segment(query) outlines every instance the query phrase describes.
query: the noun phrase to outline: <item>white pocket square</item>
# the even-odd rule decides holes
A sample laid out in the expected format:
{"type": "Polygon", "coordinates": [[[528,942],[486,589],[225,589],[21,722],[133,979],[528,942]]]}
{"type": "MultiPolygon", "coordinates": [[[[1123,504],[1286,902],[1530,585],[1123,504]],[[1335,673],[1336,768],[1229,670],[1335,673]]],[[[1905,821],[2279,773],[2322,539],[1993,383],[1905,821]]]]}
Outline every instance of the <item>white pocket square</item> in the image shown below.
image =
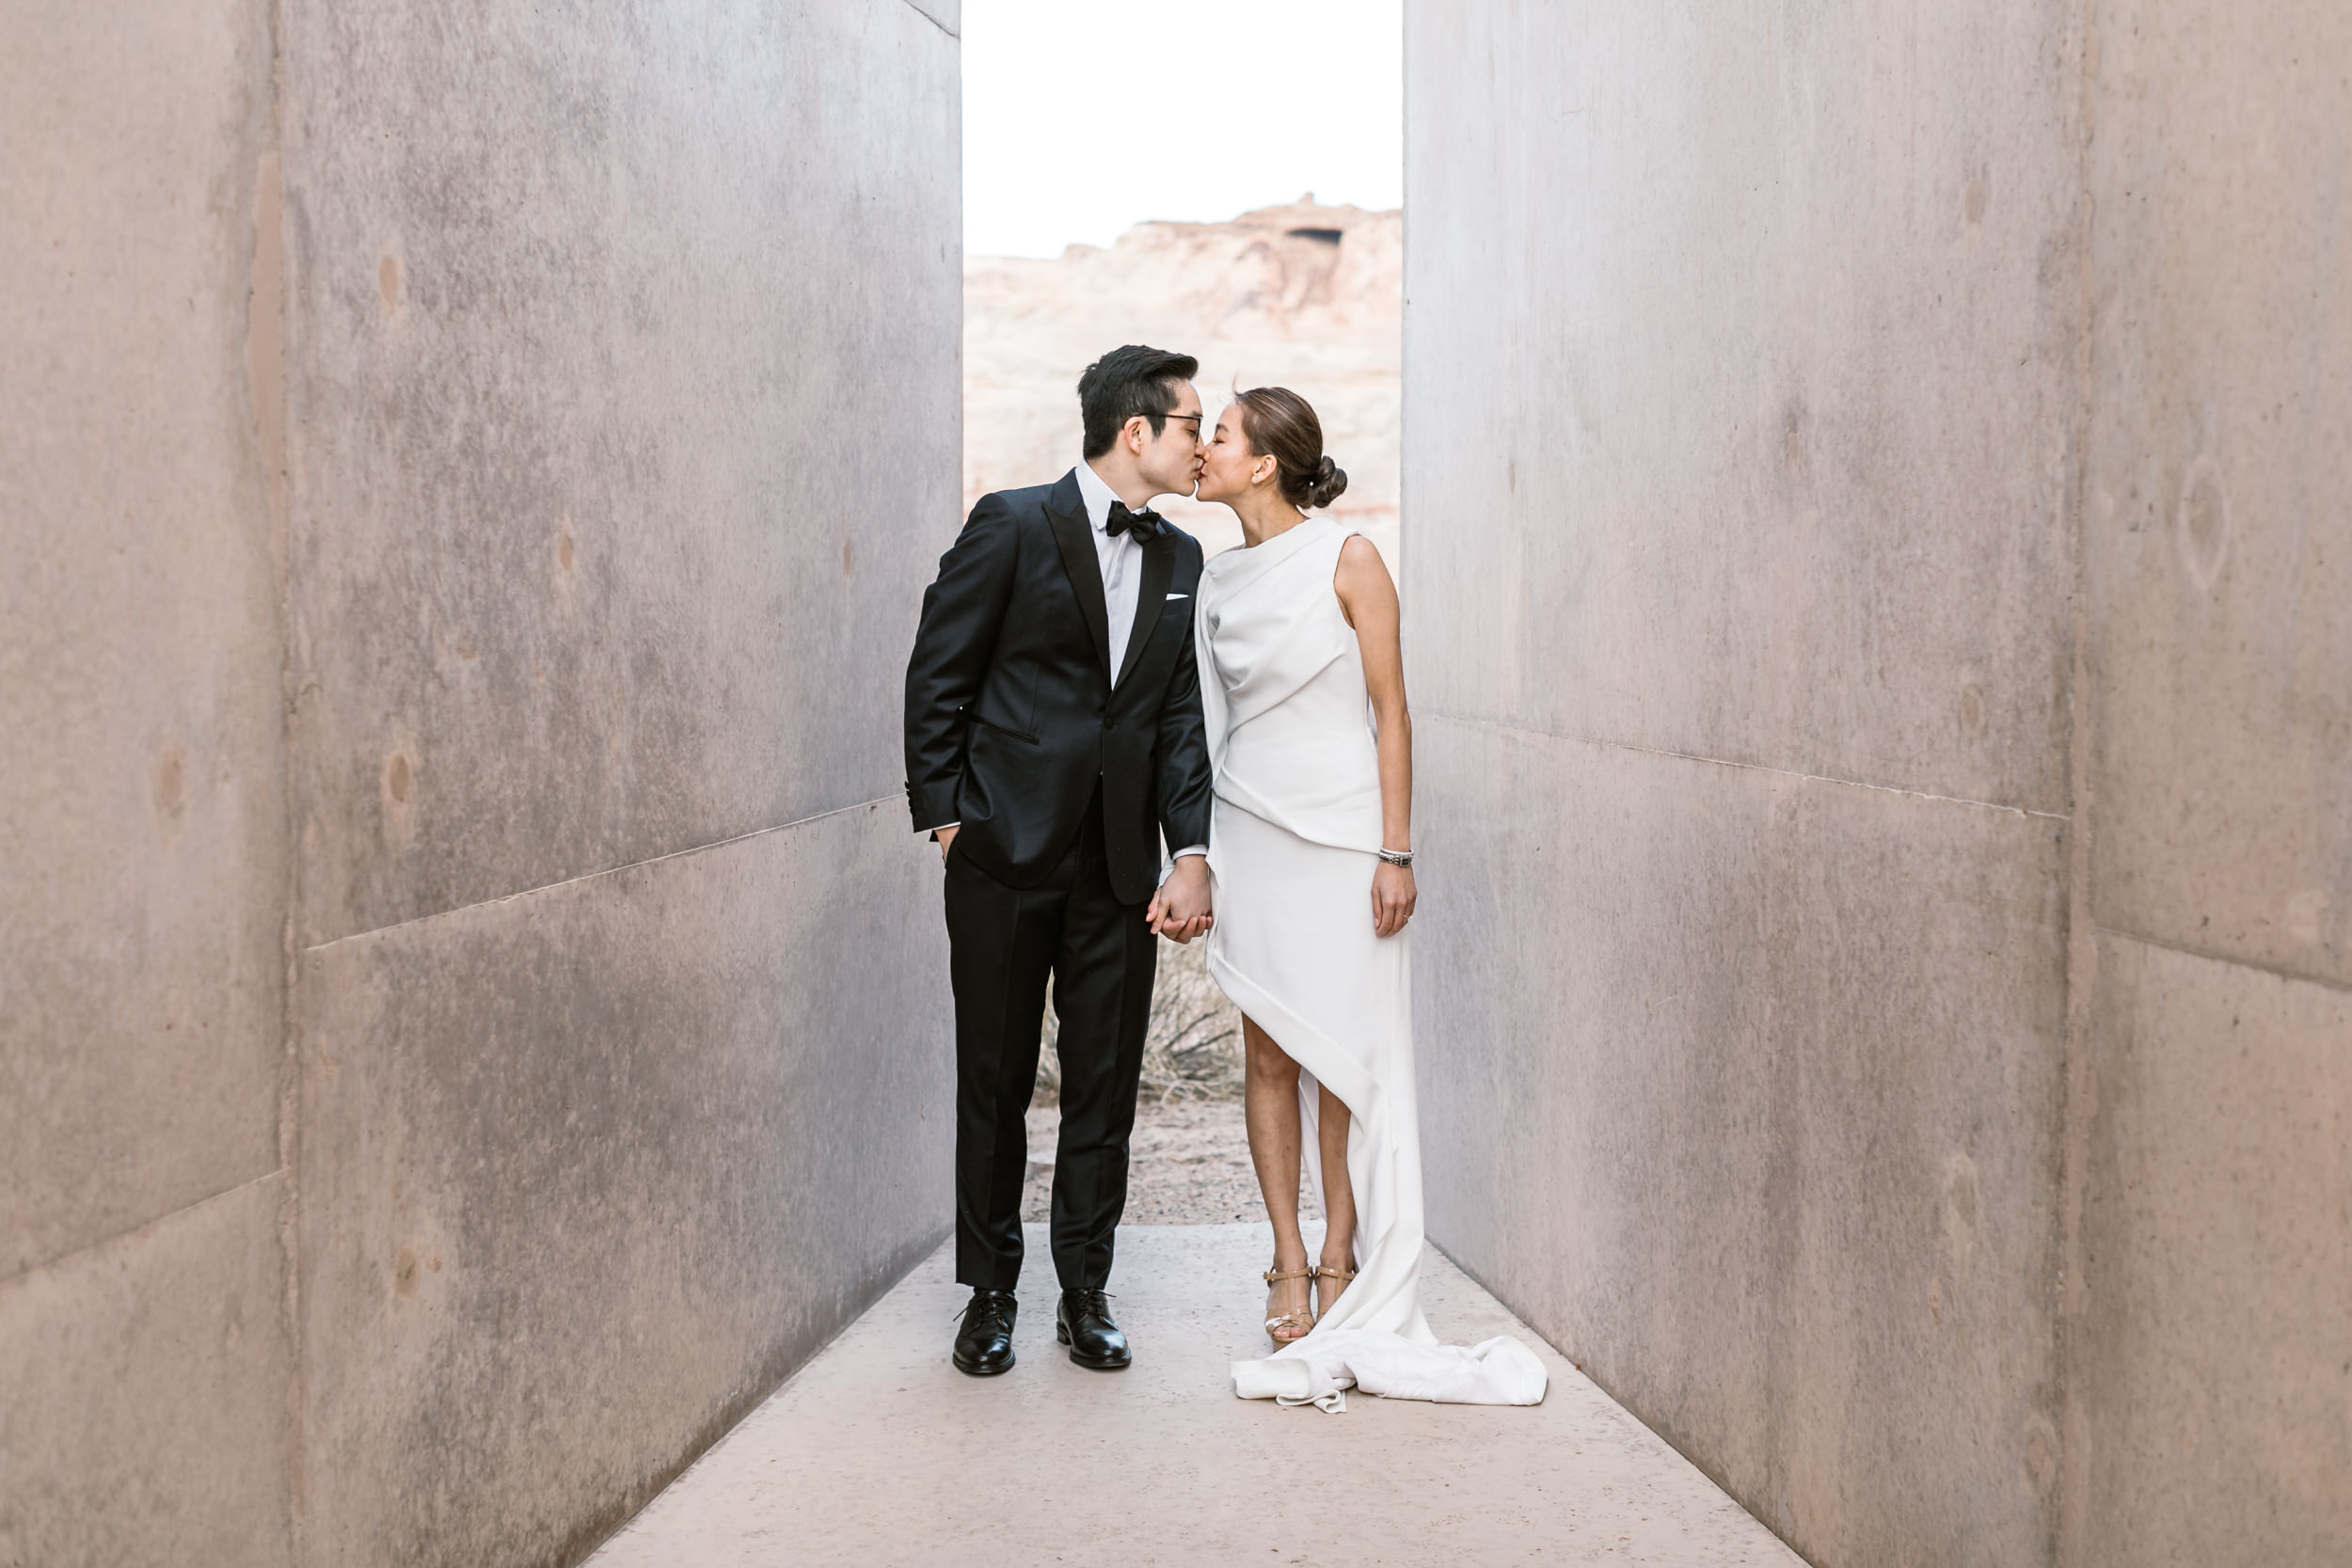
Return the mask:
{"type": "Polygon", "coordinates": [[[1166,596],[1168,601],[1189,598],[1189,594],[1179,593],[1169,593],[1166,596]]]}

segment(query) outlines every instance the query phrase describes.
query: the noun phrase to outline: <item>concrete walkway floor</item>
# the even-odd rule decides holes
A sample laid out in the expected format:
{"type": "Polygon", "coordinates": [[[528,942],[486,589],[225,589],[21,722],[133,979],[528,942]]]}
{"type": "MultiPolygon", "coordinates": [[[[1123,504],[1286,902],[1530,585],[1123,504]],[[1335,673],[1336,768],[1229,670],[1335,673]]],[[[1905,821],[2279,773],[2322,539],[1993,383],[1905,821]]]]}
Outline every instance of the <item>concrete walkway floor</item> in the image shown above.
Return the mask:
{"type": "Polygon", "coordinates": [[[1426,1263],[1422,1301],[1434,1329],[1450,1343],[1514,1333],[1545,1357],[1553,1377],[1546,1403],[1534,1409],[1442,1406],[1351,1395],[1343,1415],[1232,1398],[1227,1363],[1263,1352],[1260,1273],[1272,1250],[1268,1227],[1237,1224],[1122,1227],[1113,1305],[1137,1353],[1129,1371],[1099,1374],[1073,1366],[1054,1341],[1054,1284],[1042,1227],[1031,1225],[1013,1370],[986,1381],[958,1375],[946,1354],[965,1292],[953,1283],[951,1247],[941,1248],[693,1465],[591,1559],[592,1568],[778,1568],[781,1564],[938,1565],[1135,1564],[1768,1564],[1802,1568],[1796,1556],[1433,1249],[1426,1263]]]}

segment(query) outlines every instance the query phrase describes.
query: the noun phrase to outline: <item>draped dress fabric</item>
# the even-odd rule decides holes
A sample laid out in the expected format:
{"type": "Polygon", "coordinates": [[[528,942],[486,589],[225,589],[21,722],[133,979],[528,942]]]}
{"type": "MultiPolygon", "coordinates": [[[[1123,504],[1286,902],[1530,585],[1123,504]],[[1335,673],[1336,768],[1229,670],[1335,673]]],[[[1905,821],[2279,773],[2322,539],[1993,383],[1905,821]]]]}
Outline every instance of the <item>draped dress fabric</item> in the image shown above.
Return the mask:
{"type": "Polygon", "coordinates": [[[1205,563],[1196,608],[1196,641],[1215,787],[1209,851],[1216,915],[1205,956],[1211,974],[1234,1004],[1299,1064],[1307,1177],[1320,1194],[1317,1085],[1327,1086],[1351,1112],[1346,1164],[1359,1215],[1355,1279],[1311,1333],[1264,1358],[1232,1365],[1237,1394],[1343,1409],[1343,1389],[1456,1402],[1538,1403],[1548,1380],[1542,1363],[1518,1340],[1502,1337],[1473,1348],[1439,1346],[1417,1299],[1424,1231],[1407,974],[1409,935],[1375,936],[1370,895],[1381,834],[1381,800],[1370,705],[1358,641],[1339,604],[1333,580],[1348,529],[1313,517],[1254,547],[1227,551],[1205,563]]]}

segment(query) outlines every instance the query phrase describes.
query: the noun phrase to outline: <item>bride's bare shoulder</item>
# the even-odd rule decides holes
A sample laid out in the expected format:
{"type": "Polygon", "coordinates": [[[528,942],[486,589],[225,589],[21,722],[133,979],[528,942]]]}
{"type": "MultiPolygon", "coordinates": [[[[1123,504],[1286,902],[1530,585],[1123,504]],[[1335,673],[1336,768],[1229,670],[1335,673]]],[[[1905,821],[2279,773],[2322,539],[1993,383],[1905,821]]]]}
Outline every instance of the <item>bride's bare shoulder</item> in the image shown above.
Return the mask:
{"type": "Polygon", "coordinates": [[[1352,624],[1359,606],[1396,601],[1396,593],[1391,577],[1376,546],[1361,533],[1352,533],[1343,541],[1332,584],[1352,624]]]}

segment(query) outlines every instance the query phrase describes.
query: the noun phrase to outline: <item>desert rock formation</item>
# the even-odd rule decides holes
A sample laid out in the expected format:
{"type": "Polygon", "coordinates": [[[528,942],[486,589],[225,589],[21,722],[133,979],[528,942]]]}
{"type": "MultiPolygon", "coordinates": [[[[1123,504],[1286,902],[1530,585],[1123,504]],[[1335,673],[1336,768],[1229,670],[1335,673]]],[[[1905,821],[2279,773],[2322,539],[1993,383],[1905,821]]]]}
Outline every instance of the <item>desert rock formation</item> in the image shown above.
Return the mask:
{"type": "MultiPolygon", "coordinates": [[[[1235,387],[1286,385],[1312,402],[1324,422],[1327,450],[1349,475],[1350,488],[1331,512],[1374,538],[1393,565],[1397,560],[1402,214],[1315,205],[1311,195],[1296,205],[1254,211],[1228,222],[1139,224],[1109,248],[1073,245],[1059,259],[966,258],[964,338],[964,505],[990,490],[1039,483],[1064,472],[1079,456],[1075,380],[1093,356],[1120,343],[1142,341],[1190,352],[1202,361],[1199,386],[1212,418],[1235,387]]],[[[1162,509],[1214,552],[1240,542],[1229,511],[1170,499],[1162,509]]]]}

